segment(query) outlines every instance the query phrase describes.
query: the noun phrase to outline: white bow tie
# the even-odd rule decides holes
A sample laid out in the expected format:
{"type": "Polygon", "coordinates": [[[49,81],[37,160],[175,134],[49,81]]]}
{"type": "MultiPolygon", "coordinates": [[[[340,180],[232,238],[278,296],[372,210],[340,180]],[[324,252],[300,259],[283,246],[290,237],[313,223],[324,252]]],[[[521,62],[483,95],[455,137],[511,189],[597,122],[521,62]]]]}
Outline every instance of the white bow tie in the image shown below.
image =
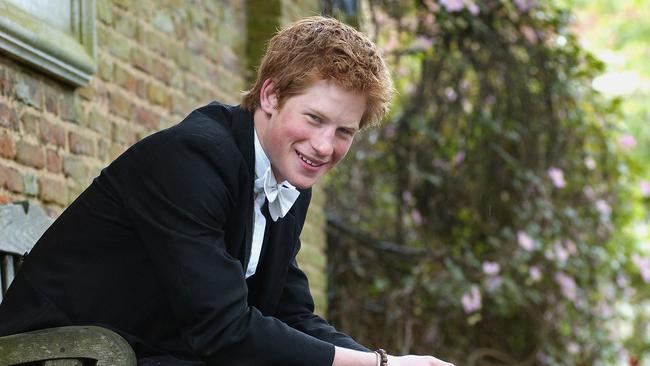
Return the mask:
{"type": "Polygon", "coordinates": [[[255,193],[265,192],[264,193],[269,203],[268,207],[272,220],[276,221],[280,218],[285,216],[299,196],[300,192],[286,180],[279,184],[277,182],[271,168],[269,166],[263,176],[256,179],[254,189],[255,193]]]}

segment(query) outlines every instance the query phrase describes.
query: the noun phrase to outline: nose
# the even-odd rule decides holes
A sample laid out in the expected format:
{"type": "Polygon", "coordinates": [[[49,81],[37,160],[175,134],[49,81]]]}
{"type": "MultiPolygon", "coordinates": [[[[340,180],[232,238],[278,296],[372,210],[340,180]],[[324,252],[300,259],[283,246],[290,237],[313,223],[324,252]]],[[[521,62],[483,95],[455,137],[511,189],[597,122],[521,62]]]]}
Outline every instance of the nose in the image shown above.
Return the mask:
{"type": "Polygon", "coordinates": [[[335,130],[324,128],[313,136],[310,140],[311,146],[315,152],[317,154],[321,157],[327,157],[333,154],[334,146],[335,130]]]}

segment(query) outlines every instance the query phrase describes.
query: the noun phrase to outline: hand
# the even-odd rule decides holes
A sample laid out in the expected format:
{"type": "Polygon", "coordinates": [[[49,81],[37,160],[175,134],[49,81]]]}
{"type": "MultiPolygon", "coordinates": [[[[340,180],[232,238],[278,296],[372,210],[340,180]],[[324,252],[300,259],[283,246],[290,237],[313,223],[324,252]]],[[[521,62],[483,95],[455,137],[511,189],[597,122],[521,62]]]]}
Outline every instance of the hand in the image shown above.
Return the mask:
{"type": "Polygon", "coordinates": [[[399,356],[392,356],[388,355],[388,366],[454,366],[453,364],[443,361],[431,356],[417,356],[413,355],[399,356]]]}

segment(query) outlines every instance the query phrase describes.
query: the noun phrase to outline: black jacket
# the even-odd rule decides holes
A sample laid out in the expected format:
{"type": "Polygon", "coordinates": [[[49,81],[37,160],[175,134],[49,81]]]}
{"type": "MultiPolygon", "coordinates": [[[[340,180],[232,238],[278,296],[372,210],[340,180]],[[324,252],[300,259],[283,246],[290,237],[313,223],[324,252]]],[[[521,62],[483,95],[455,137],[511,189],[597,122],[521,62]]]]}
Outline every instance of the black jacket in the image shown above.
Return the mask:
{"type": "Polygon", "coordinates": [[[180,124],[152,135],[134,145],[107,167],[61,215],[42,237],[28,256],[0,307],[0,335],[56,326],[90,324],[102,325],[118,332],[131,343],[139,357],[158,354],[168,354],[187,359],[202,359],[210,365],[332,365],[334,345],[361,350],[367,350],[313,314],[313,303],[306,278],[294,260],[300,246],[299,238],[312,192],[304,189],[288,214],[274,223],[268,218],[263,253],[256,274],[246,281],[244,275],[251,251],[254,165],[253,115],[236,107],[212,103],[193,112],[180,124]]]}

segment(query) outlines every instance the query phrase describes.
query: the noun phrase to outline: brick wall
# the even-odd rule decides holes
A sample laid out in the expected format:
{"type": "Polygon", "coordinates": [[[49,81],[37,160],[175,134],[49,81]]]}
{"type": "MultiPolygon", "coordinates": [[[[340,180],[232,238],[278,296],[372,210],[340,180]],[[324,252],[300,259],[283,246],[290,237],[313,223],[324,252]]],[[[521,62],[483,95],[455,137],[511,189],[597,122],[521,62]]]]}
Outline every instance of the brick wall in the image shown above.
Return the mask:
{"type": "MultiPolygon", "coordinates": [[[[20,200],[39,201],[52,216],[56,216],[86,188],[99,171],[131,145],[148,134],[177,123],[194,108],[214,100],[237,104],[251,74],[249,63],[256,64],[257,60],[246,46],[256,41],[259,48],[275,29],[267,24],[283,24],[302,15],[316,14],[318,7],[318,0],[285,0],[273,2],[278,9],[275,13],[260,11],[250,5],[255,1],[195,1],[181,2],[174,0],[97,0],[97,17],[96,21],[98,69],[88,86],[73,88],[0,52],[0,204],[20,200]]],[[[324,244],[321,207],[315,204],[303,237],[304,254],[301,258],[311,277],[320,312],[325,312],[323,248],[324,244]]]]}

